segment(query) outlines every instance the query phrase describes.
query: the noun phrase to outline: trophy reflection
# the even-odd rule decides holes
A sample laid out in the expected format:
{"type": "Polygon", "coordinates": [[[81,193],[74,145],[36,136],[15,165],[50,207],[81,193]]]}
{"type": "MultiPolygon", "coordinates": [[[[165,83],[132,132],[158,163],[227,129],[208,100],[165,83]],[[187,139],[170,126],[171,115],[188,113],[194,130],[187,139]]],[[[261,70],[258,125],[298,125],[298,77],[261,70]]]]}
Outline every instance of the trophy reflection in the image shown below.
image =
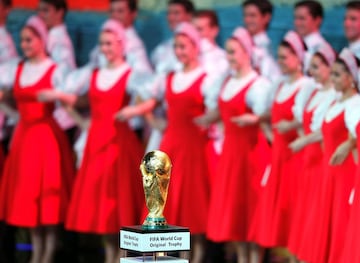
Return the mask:
{"type": "Polygon", "coordinates": [[[170,159],[167,154],[161,151],[156,150],[148,153],[144,156],[141,163],[140,168],[142,175],[143,185],[145,196],[146,205],[149,212],[142,226],[143,229],[158,229],[167,228],[167,223],[163,213],[167,197],[171,168],[171,163],[170,159]]]}

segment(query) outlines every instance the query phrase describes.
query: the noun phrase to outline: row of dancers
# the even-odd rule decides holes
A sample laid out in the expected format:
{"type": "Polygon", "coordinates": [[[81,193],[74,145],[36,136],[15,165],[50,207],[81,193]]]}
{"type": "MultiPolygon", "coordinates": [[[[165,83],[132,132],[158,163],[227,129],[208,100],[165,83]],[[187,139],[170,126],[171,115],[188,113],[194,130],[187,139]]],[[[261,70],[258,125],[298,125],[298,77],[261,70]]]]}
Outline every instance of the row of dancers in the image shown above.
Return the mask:
{"type": "Polygon", "coordinates": [[[243,7],[246,28],[238,27],[226,41],[224,51],[215,45],[218,24],[214,11],[203,11],[193,14],[193,4],[186,0],[170,0],[168,7],[168,21],[175,35],[156,49],[151,59],[153,67],[139,58],[146,58],[146,53],[132,25],[136,14],[136,1],[112,0],[110,6],[111,17],[101,27],[98,46],[93,50],[89,64],[77,70],[71,60],[72,51],[62,22],[67,7],[63,1],[40,0],[38,15],[29,18],[20,32],[23,60],[9,59],[0,65],[1,109],[16,126],[12,136],[8,155],[2,159],[3,169],[0,181],[0,220],[10,225],[29,228],[33,248],[31,263],[53,263],[59,225],[63,224],[66,229],[81,233],[95,233],[104,237],[106,263],[115,262],[122,256],[117,243],[117,233],[121,226],[141,224],[146,214],[139,165],[145,149],[138,133],[140,115],[152,129],[147,150],[161,149],[171,157],[173,166],[165,216],[170,224],[189,227],[192,237],[191,262],[203,262],[206,240],[231,244],[239,262],[261,262],[261,248],[282,246],[292,252],[291,260],[319,263],[326,262],[360,262],[357,254],[359,202],[357,175],[360,171],[356,161],[360,125],[359,62],[356,57],[360,39],[360,5],[357,0],[347,4],[344,27],[350,45],[337,55],[319,33],[323,10],[317,1],[300,1],[294,8],[294,25],[297,30],[287,32],[277,50],[277,63],[264,43],[270,43],[265,30],[270,21],[272,8],[270,1],[245,0],[243,7]],[[82,131],[76,146],[78,165],[76,169],[70,142],[74,137],[74,124],[82,131]],[[120,20],[122,7],[128,11],[128,23],[120,20]]]}

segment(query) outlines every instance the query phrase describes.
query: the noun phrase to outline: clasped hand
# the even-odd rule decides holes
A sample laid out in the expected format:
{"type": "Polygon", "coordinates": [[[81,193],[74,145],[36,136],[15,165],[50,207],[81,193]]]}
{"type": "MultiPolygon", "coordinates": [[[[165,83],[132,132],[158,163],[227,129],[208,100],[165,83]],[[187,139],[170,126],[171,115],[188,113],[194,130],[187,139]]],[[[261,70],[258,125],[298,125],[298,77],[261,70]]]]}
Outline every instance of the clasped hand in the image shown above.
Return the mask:
{"type": "Polygon", "coordinates": [[[242,127],[244,126],[248,126],[257,124],[259,121],[259,116],[250,113],[246,113],[239,116],[233,117],[232,116],[231,121],[242,127]]]}
{"type": "Polygon", "coordinates": [[[59,99],[59,93],[55,90],[49,89],[47,90],[43,90],[39,92],[38,91],[37,97],[40,102],[51,102],[55,101],[59,99]]]}

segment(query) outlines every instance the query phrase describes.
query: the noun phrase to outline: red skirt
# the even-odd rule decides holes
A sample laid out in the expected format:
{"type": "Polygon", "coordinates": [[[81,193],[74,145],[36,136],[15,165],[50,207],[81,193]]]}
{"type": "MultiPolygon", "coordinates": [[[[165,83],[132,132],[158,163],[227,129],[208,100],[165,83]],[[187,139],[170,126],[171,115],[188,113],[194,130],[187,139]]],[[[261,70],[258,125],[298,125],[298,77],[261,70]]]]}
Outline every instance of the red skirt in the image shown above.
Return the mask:
{"type": "Polygon", "coordinates": [[[312,253],[313,245],[312,239],[318,228],[318,224],[322,221],[316,215],[319,203],[319,191],[323,178],[323,153],[320,143],[314,143],[305,147],[304,152],[304,167],[298,182],[298,188],[293,217],[291,225],[290,236],[288,247],[290,251],[301,259],[308,259],[312,253]]]}
{"type": "Polygon", "coordinates": [[[144,194],[142,184],[141,174],[139,168],[143,154],[142,147],[134,132],[127,128],[121,128],[121,131],[116,134],[109,134],[109,130],[114,130],[99,123],[93,123],[90,128],[83,160],[75,181],[73,193],[66,223],[66,228],[75,231],[80,232],[102,234],[116,234],[122,226],[140,224],[141,216],[144,204],[144,194]]]}
{"type": "Polygon", "coordinates": [[[349,199],[351,190],[354,186],[354,169],[355,169],[352,157],[350,155],[341,166],[331,166],[327,163],[325,163],[324,182],[321,186],[321,200],[315,216],[319,218],[321,221],[318,228],[313,237],[314,253],[311,259],[317,263],[338,263],[344,248],[345,236],[347,230],[350,211],[349,199]]]}
{"type": "Polygon", "coordinates": [[[352,193],[353,202],[351,208],[350,214],[350,218],[346,235],[344,252],[342,256],[342,262],[360,262],[360,252],[359,248],[360,240],[360,223],[359,225],[360,219],[360,168],[358,164],[357,171],[355,176],[357,181],[353,192],[352,193]]]}
{"type": "Polygon", "coordinates": [[[34,227],[44,225],[55,225],[64,222],[65,217],[70,196],[71,188],[75,170],[72,151],[65,135],[53,119],[49,118],[29,123],[20,121],[14,133],[9,155],[5,163],[4,171],[1,182],[0,197],[0,220],[4,220],[9,224],[24,227],[34,227]]]}
{"type": "Polygon", "coordinates": [[[258,141],[253,147],[246,138],[238,134],[225,137],[224,147],[220,160],[215,183],[212,191],[210,204],[209,219],[207,233],[208,238],[216,242],[243,241],[248,241],[249,229],[251,223],[253,219],[255,208],[258,201],[261,178],[269,162],[270,153],[270,149],[263,135],[259,131],[258,141]]]}
{"type": "MultiPolygon", "coordinates": [[[[168,154],[172,162],[172,168],[167,200],[164,212],[164,214],[169,224],[184,226],[189,228],[192,234],[202,234],[206,232],[206,228],[208,216],[209,190],[209,176],[207,164],[206,149],[207,140],[205,136],[194,136],[193,138],[184,132],[182,138],[170,132],[165,132],[160,149],[168,154]]],[[[198,133],[195,131],[193,135],[198,133]]]]}
{"type": "Polygon", "coordinates": [[[286,142],[280,142],[273,146],[271,166],[271,171],[266,181],[266,173],[262,181],[263,185],[262,191],[249,232],[249,240],[257,243],[265,247],[286,246],[288,242],[293,210],[297,189],[297,183],[302,168],[302,153],[292,154],[288,148],[286,142]]]}

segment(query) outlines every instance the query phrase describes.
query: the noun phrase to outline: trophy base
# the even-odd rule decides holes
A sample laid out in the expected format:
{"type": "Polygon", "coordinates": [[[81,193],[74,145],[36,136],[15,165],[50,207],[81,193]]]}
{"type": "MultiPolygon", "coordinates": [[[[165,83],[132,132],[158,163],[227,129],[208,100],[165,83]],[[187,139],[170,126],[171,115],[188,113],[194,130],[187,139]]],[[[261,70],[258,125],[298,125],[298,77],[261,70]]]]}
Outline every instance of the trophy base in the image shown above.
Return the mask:
{"type": "Polygon", "coordinates": [[[185,251],[190,251],[190,232],[188,228],[170,225],[167,226],[167,228],[159,229],[145,229],[140,225],[134,226],[122,227],[119,234],[119,247],[126,251],[130,251],[142,253],[153,252],[185,251]]]}
{"type": "Polygon", "coordinates": [[[164,229],[168,228],[167,222],[166,221],[164,217],[160,218],[156,218],[146,217],[142,226],[142,229],[147,230],[151,230],[164,229]]]}
{"type": "Polygon", "coordinates": [[[153,256],[147,256],[145,257],[126,258],[121,258],[120,261],[120,263],[124,263],[143,262],[154,262],[171,263],[188,263],[189,261],[185,259],[178,258],[165,256],[161,257],[154,258],[153,256]]]}

